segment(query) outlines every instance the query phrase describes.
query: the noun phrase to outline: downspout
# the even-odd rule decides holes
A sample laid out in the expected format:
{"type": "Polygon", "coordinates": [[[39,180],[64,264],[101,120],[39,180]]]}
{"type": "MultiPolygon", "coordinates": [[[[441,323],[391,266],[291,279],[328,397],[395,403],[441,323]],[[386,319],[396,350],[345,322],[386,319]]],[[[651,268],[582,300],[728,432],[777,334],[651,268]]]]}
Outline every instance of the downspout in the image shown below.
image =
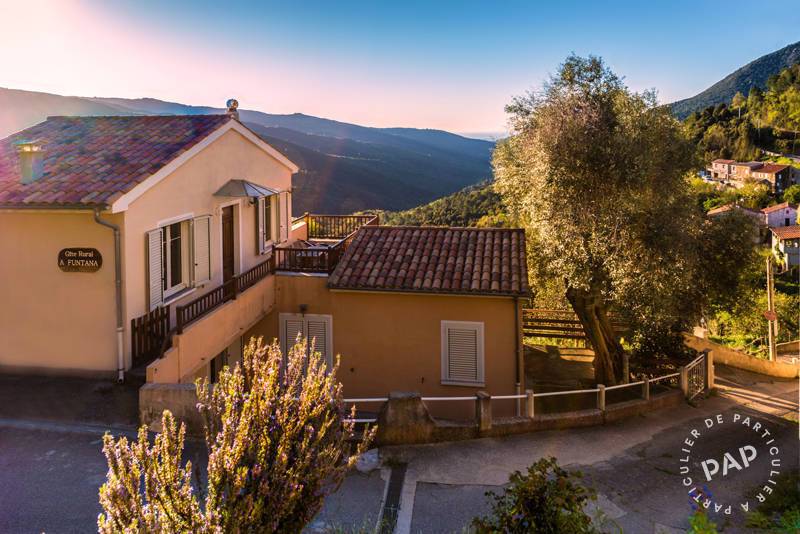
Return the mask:
{"type": "MultiPolygon", "coordinates": [[[[518,395],[522,394],[521,380],[523,372],[524,360],[521,355],[520,348],[521,350],[520,339],[522,332],[522,325],[520,324],[519,303],[519,297],[514,297],[513,303],[514,303],[515,340],[516,368],[516,394],[518,395]]],[[[516,415],[521,416],[521,399],[517,399],[516,406],[516,415]]]]}
{"type": "Polygon", "coordinates": [[[110,222],[100,218],[100,212],[97,207],[94,211],[94,218],[95,222],[113,230],[114,234],[115,266],[115,288],[116,322],[117,354],[118,380],[121,383],[124,379],[124,332],[122,302],[122,286],[121,263],[121,243],[119,226],[110,222]]]}

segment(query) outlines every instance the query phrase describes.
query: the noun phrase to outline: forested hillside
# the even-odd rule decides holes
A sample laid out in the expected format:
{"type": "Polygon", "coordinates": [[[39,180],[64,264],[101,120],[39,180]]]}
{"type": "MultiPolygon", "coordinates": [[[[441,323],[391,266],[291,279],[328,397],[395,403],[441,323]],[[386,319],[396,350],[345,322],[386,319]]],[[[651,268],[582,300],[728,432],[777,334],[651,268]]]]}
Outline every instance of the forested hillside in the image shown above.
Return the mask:
{"type": "Polygon", "coordinates": [[[783,153],[798,153],[800,146],[798,139],[800,132],[800,62],[769,78],[766,85],[766,92],[754,87],[746,97],[739,92],[728,102],[719,104],[691,114],[685,122],[689,134],[697,145],[701,156],[705,162],[718,158],[727,158],[746,161],[759,158],[765,150],[783,153]]]}
{"type": "Polygon", "coordinates": [[[699,111],[711,106],[729,102],[738,91],[747,95],[752,87],[765,89],[769,78],[784,69],[800,61],[800,41],[759,58],[738,69],[707,89],[693,97],[675,102],[671,106],[674,115],[682,120],[689,116],[692,112],[699,111]]]}
{"type": "Polygon", "coordinates": [[[491,182],[486,182],[478,185],[469,187],[450,195],[421,206],[400,212],[385,212],[382,217],[383,223],[391,225],[420,225],[465,227],[472,226],[488,226],[499,227],[508,225],[508,219],[504,212],[500,197],[494,190],[491,182]]]}

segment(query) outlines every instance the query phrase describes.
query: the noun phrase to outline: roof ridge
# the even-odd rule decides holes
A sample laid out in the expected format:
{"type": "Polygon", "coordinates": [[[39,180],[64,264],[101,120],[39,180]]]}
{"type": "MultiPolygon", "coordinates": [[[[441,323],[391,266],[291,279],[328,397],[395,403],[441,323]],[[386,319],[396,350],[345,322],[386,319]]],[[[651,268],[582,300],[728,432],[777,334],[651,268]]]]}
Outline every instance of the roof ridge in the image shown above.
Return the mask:
{"type": "Polygon", "coordinates": [[[109,118],[132,119],[136,118],[140,119],[145,118],[184,118],[207,117],[233,118],[225,113],[214,113],[212,114],[139,114],[117,115],[48,115],[45,120],[66,118],[77,119],[90,119],[109,118]]]}

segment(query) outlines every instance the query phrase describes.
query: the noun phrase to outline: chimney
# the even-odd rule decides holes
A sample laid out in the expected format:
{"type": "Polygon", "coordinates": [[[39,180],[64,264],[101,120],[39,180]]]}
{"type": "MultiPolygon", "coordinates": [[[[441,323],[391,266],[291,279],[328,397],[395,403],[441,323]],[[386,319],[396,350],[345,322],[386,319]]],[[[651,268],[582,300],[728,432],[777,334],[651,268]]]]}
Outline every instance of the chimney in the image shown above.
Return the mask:
{"type": "Polygon", "coordinates": [[[29,142],[21,142],[17,144],[17,148],[20,160],[21,180],[22,184],[29,184],[41,178],[43,174],[44,149],[39,143],[33,141],[29,142]]]}
{"type": "Polygon", "coordinates": [[[235,99],[230,99],[226,101],[227,111],[227,115],[238,121],[239,119],[239,114],[237,110],[238,108],[238,101],[235,99]]]}

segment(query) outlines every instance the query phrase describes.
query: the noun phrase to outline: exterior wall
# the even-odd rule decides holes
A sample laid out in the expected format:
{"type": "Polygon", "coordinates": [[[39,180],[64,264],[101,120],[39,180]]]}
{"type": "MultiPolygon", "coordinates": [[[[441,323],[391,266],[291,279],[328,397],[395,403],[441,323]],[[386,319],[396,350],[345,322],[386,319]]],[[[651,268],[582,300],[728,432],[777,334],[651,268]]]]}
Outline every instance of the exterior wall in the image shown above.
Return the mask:
{"type": "Polygon", "coordinates": [[[789,225],[793,225],[796,224],[797,218],[797,209],[789,207],[769,213],[765,214],[768,227],[771,228],[786,226],[785,221],[786,217],[790,219],[789,225]]]}
{"type": "Polygon", "coordinates": [[[782,257],[782,261],[790,268],[800,266],[800,239],[788,239],[780,240],[774,235],[772,236],[773,244],[773,251],[777,257],[782,257]]]}
{"type": "MultiPolygon", "coordinates": [[[[515,323],[514,300],[510,298],[499,298],[405,294],[386,292],[334,291],[327,289],[328,276],[303,276],[277,275],[276,280],[276,310],[244,335],[245,343],[253,336],[264,336],[266,343],[278,338],[278,312],[297,313],[301,304],[306,304],[308,314],[330,314],[333,318],[333,353],[342,357],[339,374],[346,397],[385,397],[390,391],[418,391],[424,396],[467,396],[482,390],[494,395],[515,394],[518,330],[515,323]],[[485,385],[481,387],[441,385],[441,324],[443,320],[484,322],[485,350],[485,385]]],[[[441,407],[437,413],[457,418],[474,417],[474,403],[440,402],[441,407]]],[[[511,411],[515,401],[496,401],[495,411],[502,413],[511,411]]]]}
{"type": "MultiPolygon", "coordinates": [[[[247,200],[212,196],[216,191],[231,179],[243,179],[275,189],[286,190],[291,189],[291,171],[235,131],[230,130],[132,203],[124,215],[125,230],[123,236],[127,358],[130,362],[130,320],[148,312],[145,245],[147,231],[157,228],[164,221],[185,216],[211,215],[211,282],[172,302],[182,304],[222,284],[221,223],[222,207],[234,204],[234,232],[239,235],[235,250],[236,273],[241,273],[268,258],[258,254],[256,239],[256,207],[247,200]]],[[[289,210],[281,210],[282,218],[288,220],[292,204],[289,197],[289,210]]]]}
{"type": "MultiPolygon", "coordinates": [[[[0,265],[0,292],[3,304],[0,309],[0,368],[14,368],[23,371],[44,371],[86,374],[115,374],[117,367],[113,231],[94,222],[92,213],[88,211],[22,210],[0,210],[0,247],[6,254],[0,265]],[[63,272],[58,268],[57,259],[60,250],[69,247],[95,247],[103,257],[102,267],[95,273],[63,272]]],[[[120,225],[123,217],[105,214],[103,218],[120,225]]]]}
{"type": "Polygon", "coordinates": [[[210,314],[187,326],[182,334],[173,336],[173,347],[166,352],[163,357],[154,361],[147,366],[147,383],[192,383],[194,379],[207,374],[209,361],[218,354],[238,341],[244,331],[254,325],[273,309],[275,298],[275,276],[268,276],[250,288],[239,294],[235,300],[228,301],[210,314]]]}

